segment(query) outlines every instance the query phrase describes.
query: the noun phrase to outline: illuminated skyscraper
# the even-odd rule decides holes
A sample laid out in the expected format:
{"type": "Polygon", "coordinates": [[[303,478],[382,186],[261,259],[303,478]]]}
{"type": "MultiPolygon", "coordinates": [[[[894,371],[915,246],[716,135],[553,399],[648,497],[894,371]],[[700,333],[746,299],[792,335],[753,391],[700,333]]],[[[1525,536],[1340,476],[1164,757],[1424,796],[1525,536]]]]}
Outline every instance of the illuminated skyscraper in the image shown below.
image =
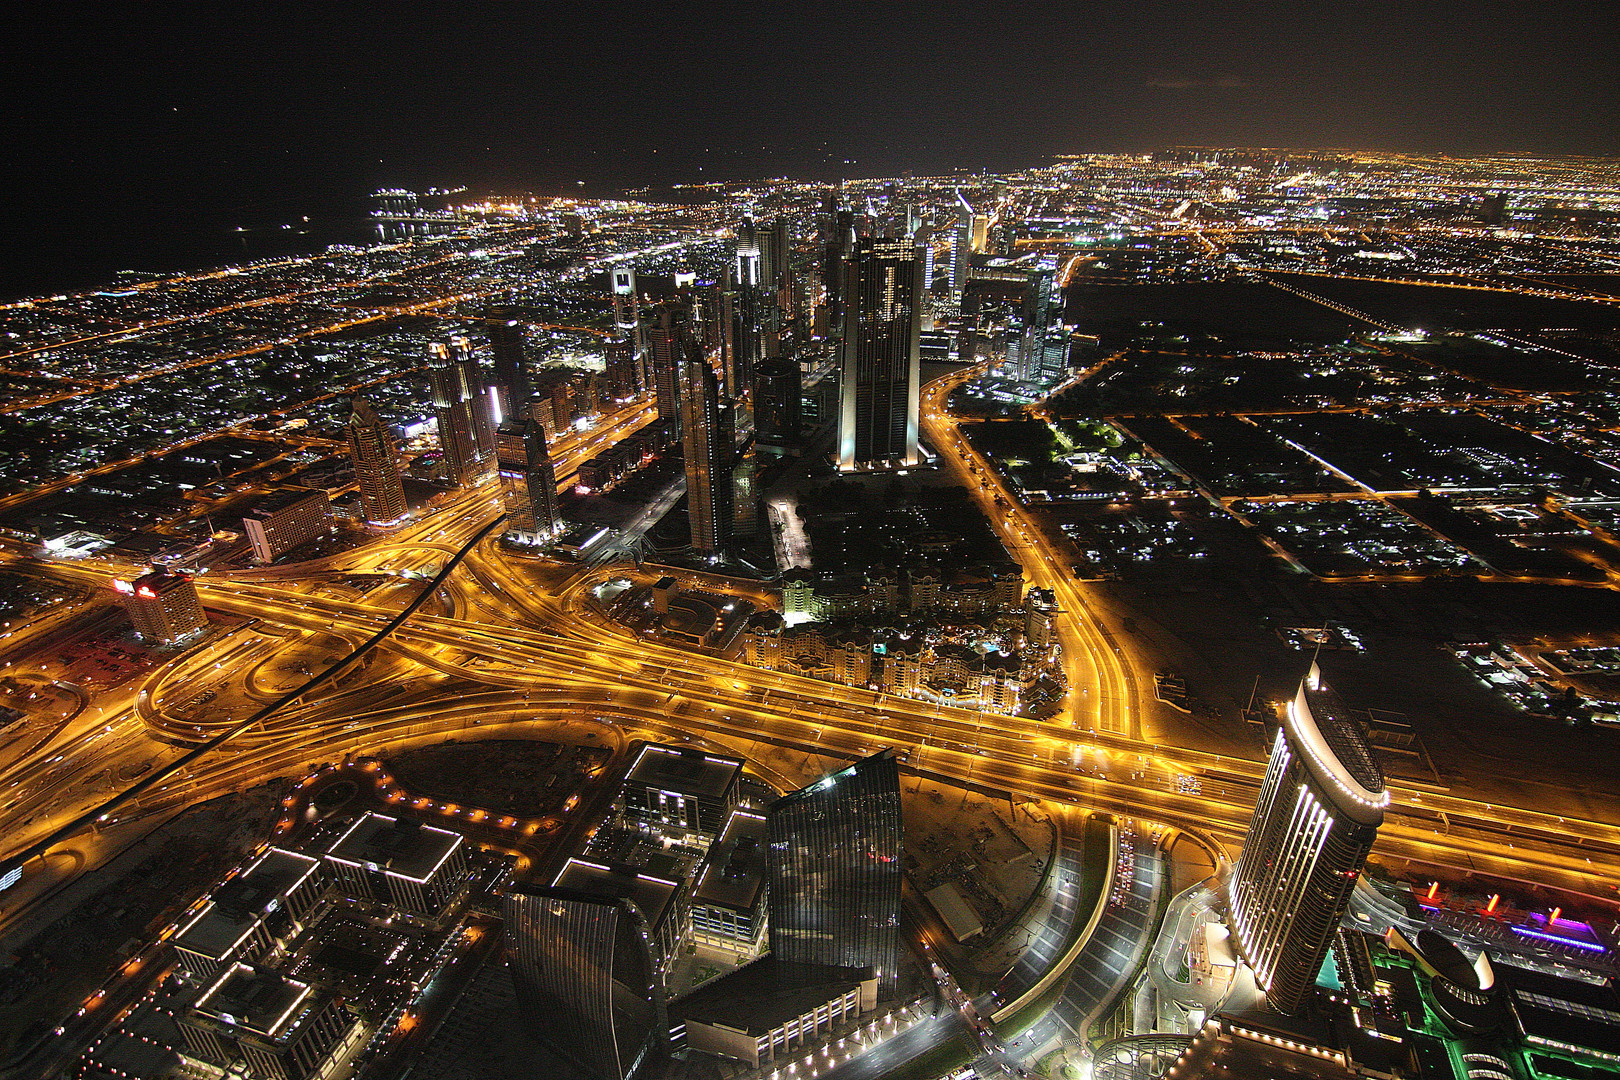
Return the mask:
{"type": "Polygon", "coordinates": [[[406,506],[396,448],[391,432],[368,400],[356,396],[348,426],[349,441],[365,519],[374,524],[391,524],[405,518],[406,506]]]}
{"type": "Polygon", "coordinates": [[[757,230],[751,219],[745,219],[738,229],[734,270],[734,286],[731,316],[734,353],[726,389],[731,397],[740,397],[752,389],[754,373],[764,356],[765,308],[771,303],[770,289],[763,274],[762,251],[757,230]]]}
{"type": "Polygon", "coordinates": [[[489,429],[488,400],[466,338],[454,338],[449,343],[435,342],[429,345],[429,371],[446,476],[451,483],[460,486],[476,480],[493,451],[493,431],[489,429]]]}
{"type": "Polygon", "coordinates": [[[844,261],[845,327],[841,350],[841,402],[838,431],[838,467],[843,470],[887,464],[912,465],[919,463],[918,434],[920,406],[919,269],[913,246],[908,240],[861,238],[852,257],[844,261]]]}
{"type": "Polygon", "coordinates": [[[516,418],[501,425],[497,434],[497,459],[508,515],[506,535],[522,542],[534,544],[544,543],[555,537],[561,524],[554,467],[542,425],[532,418],[516,418]]]}
{"type": "Polygon", "coordinates": [[[1272,1007],[1286,1015],[1297,1011],[1327,954],[1390,799],[1362,732],[1337,695],[1323,684],[1314,662],[1289,707],[1274,744],[1254,815],[1229,888],[1231,922],[1237,944],[1272,1007]]]}
{"type": "Polygon", "coordinates": [[[725,553],[732,539],[735,513],[732,471],[736,452],[732,403],[721,397],[718,378],[697,342],[689,334],[676,339],[681,355],[679,363],[681,425],[687,482],[686,492],[692,547],[696,553],[715,556],[725,553]]]}
{"type": "MultiPolygon", "coordinates": [[[[619,374],[615,374],[615,365],[610,360],[608,373],[618,386],[621,380],[633,387],[628,394],[640,393],[649,388],[647,342],[636,285],[634,268],[627,266],[612,268],[610,277],[615,323],[614,343],[627,353],[628,369],[618,368],[619,374]]],[[[624,364],[627,360],[621,359],[618,364],[624,364]]]]}
{"type": "Polygon", "coordinates": [[[949,295],[952,302],[960,303],[970,269],[975,215],[971,205],[958,191],[957,198],[960,207],[957,224],[953,233],[949,274],[949,295]]]}
{"type": "Polygon", "coordinates": [[[563,887],[517,887],[510,888],[503,901],[505,943],[519,1006],[531,1032],[597,1080],[627,1080],[646,1061],[661,1028],[662,992],[649,947],[646,923],[630,900],[585,893],[563,887]]]}
{"type": "Polygon", "coordinates": [[[690,333],[689,314],[672,305],[664,305],[657,308],[654,324],[648,333],[650,375],[655,393],[659,422],[678,422],[680,415],[680,382],[681,336],[690,333]]]}
{"type": "Polygon", "coordinates": [[[167,645],[182,641],[204,630],[209,623],[201,607],[196,588],[190,577],[166,571],[154,571],[133,580],[115,579],[112,584],[119,595],[140,639],[167,645]]]}
{"type": "Polygon", "coordinates": [[[777,961],[876,969],[883,993],[895,987],[899,960],[898,930],[902,866],[902,823],[898,764],[891,749],[862,760],[774,803],[768,811],[768,857],[770,888],[770,948],[777,961]]]}

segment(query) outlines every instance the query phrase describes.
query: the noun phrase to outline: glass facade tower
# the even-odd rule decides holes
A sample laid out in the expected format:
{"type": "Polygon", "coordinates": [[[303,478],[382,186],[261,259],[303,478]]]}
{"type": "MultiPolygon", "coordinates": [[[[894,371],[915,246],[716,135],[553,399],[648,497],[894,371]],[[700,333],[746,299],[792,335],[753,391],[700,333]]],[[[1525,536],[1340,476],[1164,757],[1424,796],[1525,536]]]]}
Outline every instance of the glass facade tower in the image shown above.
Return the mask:
{"type": "Polygon", "coordinates": [[[892,992],[897,981],[902,861],[902,824],[898,763],[891,749],[862,760],[772,804],[768,819],[771,952],[779,961],[876,969],[881,994],[892,992]]]}
{"type": "Polygon", "coordinates": [[[508,892],[503,901],[505,943],[516,994],[532,1033],[598,1080],[623,1080],[634,1075],[648,1057],[661,1024],[662,992],[655,975],[644,923],[631,901],[554,887],[518,888],[508,892]]]}
{"type": "Polygon", "coordinates": [[[861,239],[843,265],[845,304],[840,383],[841,403],[838,428],[838,467],[844,471],[877,465],[915,465],[919,463],[918,434],[920,411],[920,274],[914,246],[904,239],[861,239]]]}

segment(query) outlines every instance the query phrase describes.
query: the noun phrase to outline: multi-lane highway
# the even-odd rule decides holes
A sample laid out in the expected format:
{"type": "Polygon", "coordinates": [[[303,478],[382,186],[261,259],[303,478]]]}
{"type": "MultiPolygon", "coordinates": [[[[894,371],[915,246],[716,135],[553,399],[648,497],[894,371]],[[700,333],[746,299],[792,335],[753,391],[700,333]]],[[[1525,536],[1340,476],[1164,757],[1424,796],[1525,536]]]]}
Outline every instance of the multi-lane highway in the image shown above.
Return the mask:
{"type": "MultiPolygon", "coordinates": [[[[113,813],[117,818],[160,813],[345,753],[440,739],[470,729],[536,721],[596,717],[625,729],[706,740],[746,755],[761,745],[846,758],[895,745],[920,772],[1002,788],[1020,797],[1077,803],[1119,815],[1193,826],[1231,846],[1240,841],[1251,813],[1264,763],[1142,741],[1133,661],[1097,618],[1059,551],[957,433],[944,397],[967,372],[929,386],[924,421],[946,468],[958,471],[978,494],[1031,581],[1058,593],[1074,703],[1071,722],[1041,723],[936,705],[754,668],[661,644],[611,623],[596,608],[589,589],[606,574],[588,567],[515,559],[492,541],[476,545],[446,584],[443,604],[427,606],[387,638],[367,672],[281,711],[113,813]]],[[[309,571],[413,575],[437,568],[499,513],[495,488],[488,485],[467,491],[432,517],[297,574],[274,570],[207,575],[198,582],[207,609],[254,621],[233,633],[240,665],[185,657],[142,689],[239,685],[289,633],[362,641],[399,613],[400,591],[381,587],[363,595],[310,587],[309,571]]],[[[1430,788],[1395,784],[1395,808],[1379,836],[1378,855],[1604,894],[1620,879],[1620,828],[1603,822],[1568,820],[1532,809],[1485,804],[1430,788]]],[[[151,737],[196,745],[233,723],[196,707],[169,711],[174,695],[154,691],[106,724],[105,743],[47,747],[43,756],[12,769],[13,796],[5,811],[8,851],[16,851],[97,802],[112,785],[62,786],[67,781],[179,752],[151,737]]],[[[60,569],[80,582],[104,580],[118,569],[88,560],[60,569]]],[[[559,447],[559,456],[594,453],[602,433],[559,447]]]]}

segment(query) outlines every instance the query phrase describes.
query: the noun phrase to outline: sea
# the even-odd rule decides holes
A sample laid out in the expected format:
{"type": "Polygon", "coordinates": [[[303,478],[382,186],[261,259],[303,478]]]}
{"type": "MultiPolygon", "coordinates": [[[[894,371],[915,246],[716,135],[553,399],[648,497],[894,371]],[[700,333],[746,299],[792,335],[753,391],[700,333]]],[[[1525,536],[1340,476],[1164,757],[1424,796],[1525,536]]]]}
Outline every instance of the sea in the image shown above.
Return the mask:
{"type": "Polygon", "coordinates": [[[73,167],[0,167],[0,301],[115,287],[147,275],[208,268],[275,256],[320,252],[331,245],[375,243],[378,231],[368,217],[375,184],[365,176],[324,173],[305,175],[188,168],[170,173],[115,174],[73,167]]]}

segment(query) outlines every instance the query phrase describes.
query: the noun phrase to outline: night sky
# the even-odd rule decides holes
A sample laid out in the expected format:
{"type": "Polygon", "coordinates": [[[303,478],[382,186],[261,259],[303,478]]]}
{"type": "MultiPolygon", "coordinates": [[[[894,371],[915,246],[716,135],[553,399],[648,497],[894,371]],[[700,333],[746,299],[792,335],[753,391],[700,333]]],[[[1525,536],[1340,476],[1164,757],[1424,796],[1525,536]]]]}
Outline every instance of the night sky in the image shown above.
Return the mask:
{"type": "Polygon", "coordinates": [[[4,256],[26,258],[31,237],[81,244],[52,214],[90,198],[105,221],[259,208],[325,200],[388,183],[555,191],[584,178],[588,195],[655,182],[786,174],[831,177],[1036,165],[1056,153],[1212,144],[1620,154],[1620,65],[1613,7],[1602,3],[1170,3],[1073,0],[1063,3],[759,3],[392,4],[35,4],[0,35],[4,256]],[[39,208],[33,223],[17,214],[19,203],[39,208]]]}

